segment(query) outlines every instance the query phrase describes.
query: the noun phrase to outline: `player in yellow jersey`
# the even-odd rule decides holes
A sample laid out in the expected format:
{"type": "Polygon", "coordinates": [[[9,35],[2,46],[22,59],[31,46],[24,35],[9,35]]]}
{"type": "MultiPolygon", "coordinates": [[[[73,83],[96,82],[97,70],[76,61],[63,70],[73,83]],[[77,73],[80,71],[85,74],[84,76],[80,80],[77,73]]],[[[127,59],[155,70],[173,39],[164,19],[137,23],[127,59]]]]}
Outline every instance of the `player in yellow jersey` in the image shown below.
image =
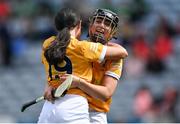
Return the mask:
{"type": "MultiPolygon", "coordinates": [[[[92,83],[97,85],[100,87],[87,87],[90,92],[89,93],[88,101],[90,108],[89,112],[90,116],[90,122],[95,124],[96,123],[101,123],[106,124],[107,122],[107,112],[109,112],[112,99],[112,96],[118,84],[118,81],[121,75],[123,64],[123,59],[120,59],[115,61],[107,60],[106,60],[104,64],[100,64],[96,62],[94,62],[93,67],[93,79],[92,83]]],[[[109,10],[103,9],[97,9],[94,14],[91,18],[91,24],[89,29],[89,33],[91,41],[95,41],[100,42],[103,44],[107,44],[108,42],[116,32],[118,27],[119,19],[116,13],[113,12],[109,10]],[[99,31],[103,31],[100,34],[99,31]],[[110,29],[108,28],[111,27],[110,29]]]]}
{"type": "MultiPolygon", "coordinates": [[[[125,57],[127,54],[126,50],[122,47],[118,45],[109,46],[105,46],[99,43],[94,43],[85,41],[79,42],[78,39],[80,35],[81,31],[81,22],[79,16],[73,11],[69,9],[63,9],[55,16],[55,24],[58,31],[58,36],[53,36],[47,39],[43,44],[42,61],[45,66],[47,77],[48,83],[44,95],[47,100],[44,105],[39,118],[39,123],[81,123],[89,123],[88,103],[87,102],[86,95],[83,91],[78,88],[74,88],[70,89],[64,97],[54,100],[51,94],[51,90],[56,88],[60,85],[61,81],[61,76],[64,74],[71,74],[75,75],[88,82],[92,82],[92,62],[100,62],[104,60],[104,57],[108,59],[113,57],[118,58],[125,57]],[[55,100],[53,104],[50,101],[55,100]]],[[[76,86],[79,83],[75,82],[76,86]]]]}
{"type": "MultiPolygon", "coordinates": [[[[93,79],[91,83],[89,83],[83,79],[76,76],[74,76],[74,80],[80,80],[79,83],[78,87],[82,90],[88,94],[87,97],[90,109],[89,110],[90,122],[94,124],[107,124],[107,113],[110,109],[110,106],[112,98],[111,98],[117,86],[119,78],[120,78],[122,70],[123,63],[123,59],[121,59],[114,61],[110,60],[106,60],[101,63],[93,62],[93,79]]],[[[99,42],[103,44],[116,45],[112,43],[108,43],[108,42],[112,37],[117,30],[119,19],[117,15],[111,11],[106,9],[97,9],[93,15],[90,19],[90,24],[89,31],[90,41],[91,41],[99,42]]]]}

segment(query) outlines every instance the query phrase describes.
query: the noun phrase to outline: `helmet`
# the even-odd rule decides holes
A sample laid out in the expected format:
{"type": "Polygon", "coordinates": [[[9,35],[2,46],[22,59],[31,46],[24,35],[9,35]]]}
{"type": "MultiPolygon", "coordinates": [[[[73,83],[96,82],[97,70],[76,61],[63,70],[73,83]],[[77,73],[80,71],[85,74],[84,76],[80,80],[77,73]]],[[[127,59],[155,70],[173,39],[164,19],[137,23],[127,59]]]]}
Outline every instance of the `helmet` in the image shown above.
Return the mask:
{"type": "MultiPolygon", "coordinates": [[[[90,24],[93,25],[94,23],[95,21],[96,23],[97,18],[103,19],[104,20],[108,20],[110,23],[111,30],[110,33],[111,34],[115,35],[114,34],[117,30],[118,25],[119,21],[119,18],[117,14],[109,10],[105,9],[97,9],[93,14],[91,18],[90,16],[90,24]]],[[[106,38],[104,38],[103,34],[98,34],[100,33],[96,34],[98,33],[89,32],[90,39],[95,42],[101,42],[105,43],[111,39],[112,37],[113,36],[106,38]]]]}

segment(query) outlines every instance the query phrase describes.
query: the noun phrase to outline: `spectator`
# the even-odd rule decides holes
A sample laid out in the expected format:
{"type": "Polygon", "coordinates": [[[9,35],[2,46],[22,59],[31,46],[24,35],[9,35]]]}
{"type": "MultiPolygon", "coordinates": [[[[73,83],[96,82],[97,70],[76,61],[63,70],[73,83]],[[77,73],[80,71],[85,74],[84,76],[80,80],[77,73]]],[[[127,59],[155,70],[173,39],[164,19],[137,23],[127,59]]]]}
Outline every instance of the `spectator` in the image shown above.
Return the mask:
{"type": "Polygon", "coordinates": [[[165,112],[167,117],[168,116],[172,121],[169,122],[178,122],[178,119],[175,113],[176,111],[177,104],[178,98],[178,93],[176,89],[171,87],[169,87],[165,90],[164,95],[163,110],[162,110],[164,114],[165,112]]]}
{"type": "Polygon", "coordinates": [[[135,118],[134,116],[133,120],[130,121],[134,122],[141,122],[144,115],[145,114],[148,112],[152,104],[153,98],[151,92],[149,88],[145,86],[144,86],[140,87],[140,88],[135,95],[133,107],[135,118]]]}
{"type": "Polygon", "coordinates": [[[1,51],[2,55],[1,54],[2,58],[2,63],[4,66],[8,66],[11,65],[11,59],[12,55],[11,46],[11,37],[9,32],[7,28],[8,17],[10,13],[10,8],[9,4],[5,1],[1,0],[3,1],[0,1],[0,44],[2,52],[1,51]]]}
{"type": "Polygon", "coordinates": [[[140,34],[136,36],[135,40],[134,40],[132,45],[132,49],[135,55],[136,56],[140,59],[147,61],[145,60],[147,60],[149,55],[150,49],[148,45],[146,39],[145,41],[145,36],[142,34],[140,34]]]}

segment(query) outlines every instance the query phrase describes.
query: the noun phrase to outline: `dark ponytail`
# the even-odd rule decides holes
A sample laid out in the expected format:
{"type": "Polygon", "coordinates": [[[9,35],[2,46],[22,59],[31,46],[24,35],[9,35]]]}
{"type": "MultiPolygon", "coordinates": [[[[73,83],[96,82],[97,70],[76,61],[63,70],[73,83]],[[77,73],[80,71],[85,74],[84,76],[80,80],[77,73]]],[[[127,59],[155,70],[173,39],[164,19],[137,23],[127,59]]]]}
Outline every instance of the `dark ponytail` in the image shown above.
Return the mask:
{"type": "Polygon", "coordinates": [[[80,16],[74,12],[75,11],[68,8],[63,8],[60,12],[59,11],[55,17],[55,24],[57,31],[58,29],[58,34],[56,38],[47,49],[46,49],[44,54],[48,62],[48,63],[52,65],[57,64],[62,62],[66,54],[66,49],[70,41],[70,29],[74,28],[80,21],[80,16]]]}
{"type": "Polygon", "coordinates": [[[58,34],[56,38],[47,49],[46,49],[44,54],[49,64],[54,65],[55,65],[62,62],[64,58],[66,53],[66,49],[70,41],[70,36],[69,29],[67,28],[65,28],[59,32],[58,33],[58,34]]]}

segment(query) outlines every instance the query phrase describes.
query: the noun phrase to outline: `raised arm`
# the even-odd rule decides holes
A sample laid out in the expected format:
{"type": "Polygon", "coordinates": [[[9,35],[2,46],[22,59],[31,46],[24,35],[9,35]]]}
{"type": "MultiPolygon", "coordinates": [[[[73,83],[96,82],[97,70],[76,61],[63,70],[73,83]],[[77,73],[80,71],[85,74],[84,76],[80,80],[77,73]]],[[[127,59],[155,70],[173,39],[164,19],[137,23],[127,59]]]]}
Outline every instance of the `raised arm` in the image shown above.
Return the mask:
{"type": "Polygon", "coordinates": [[[126,58],[128,55],[128,53],[125,48],[120,45],[119,45],[115,43],[108,43],[107,48],[106,55],[105,53],[105,58],[108,59],[114,60],[126,58]]]}

